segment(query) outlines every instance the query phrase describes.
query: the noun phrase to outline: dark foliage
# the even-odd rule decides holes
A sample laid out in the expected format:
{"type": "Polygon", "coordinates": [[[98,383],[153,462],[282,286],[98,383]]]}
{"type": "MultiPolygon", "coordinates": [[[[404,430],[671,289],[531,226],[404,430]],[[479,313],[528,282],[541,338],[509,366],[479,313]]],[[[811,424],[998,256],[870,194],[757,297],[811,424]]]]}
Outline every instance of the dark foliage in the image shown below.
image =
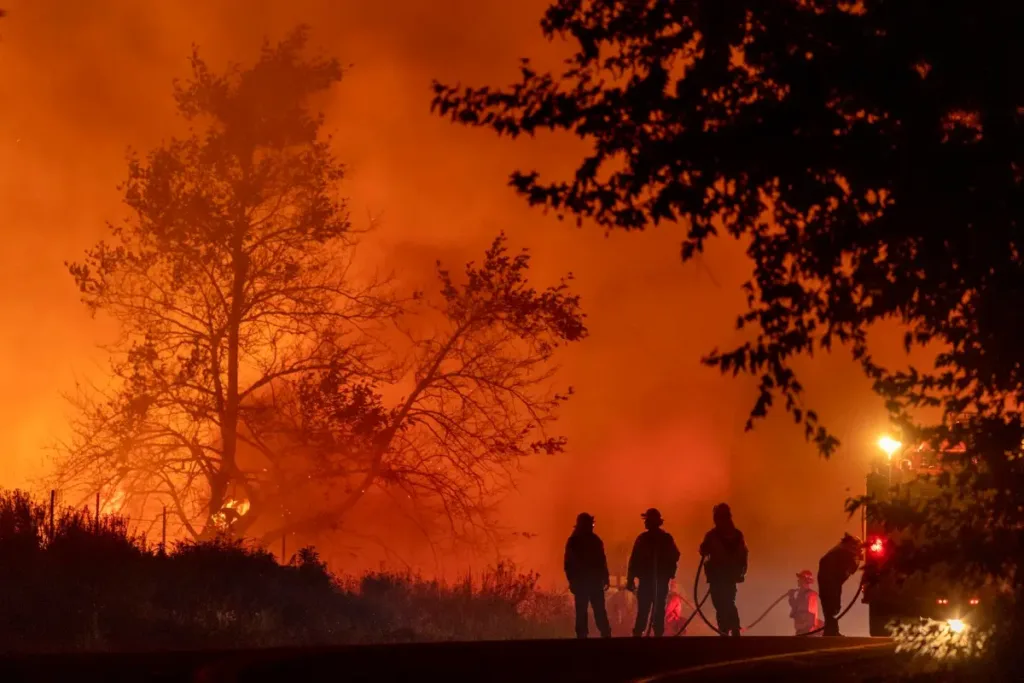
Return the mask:
{"type": "Polygon", "coordinates": [[[382,573],[344,582],[333,576],[312,548],[301,549],[288,565],[280,565],[267,551],[233,539],[180,543],[165,554],[131,532],[127,520],[110,515],[95,519],[87,511],[57,509],[51,536],[47,509],[20,492],[0,492],[0,640],[5,651],[113,650],[254,647],[388,641],[549,636],[569,633],[568,604],[561,596],[545,595],[536,589],[536,575],[523,575],[505,564],[485,574],[483,585],[476,589],[469,582],[453,587],[408,576],[382,573]]]}
{"type": "MultiPolygon", "coordinates": [[[[615,228],[640,229],[663,220],[683,220],[689,225],[682,256],[688,260],[721,230],[748,240],[756,275],[748,285],[750,309],[739,322],[758,326],[758,340],[707,359],[724,371],[761,375],[763,393],[752,416],[761,416],[778,395],[799,419],[814,425],[815,415],[798,409],[799,383],[790,366],[796,356],[848,341],[874,377],[886,378],[867,353],[865,333],[871,323],[893,315],[909,324],[908,345],[938,340],[950,344],[933,377],[907,376],[919,391],[896,395],[934,404],[919,393],[976,397],[980,391],[1021,391],[1021,373],[1012,371],[1020,316],[1012,295],[1021,284],[1015,230],[1021,199],[1020,177],[1022,81],[1015,75],[1022,47],[1013,30],[1024,18],[1024,6],[1010,2],[987,3],[982,11],[964,2],[936,3],[915,0],[717,2],[710,0],[638,3],[615,0],[562,0],[551,5],[541,25],[546,35],[575,41],[576,51],[561,74],[540,74],[525,60],[520,83],[504,90],[436,86],[435,109],[457,121],[513,136],[545,130],[567,130],[592,144],[572,180],[545,182],[535,173],[515,172],[511,182],[529,201],[615,228]]],[[[814,431],[824,452],[837,444],[826,432],[814,431]]]]}

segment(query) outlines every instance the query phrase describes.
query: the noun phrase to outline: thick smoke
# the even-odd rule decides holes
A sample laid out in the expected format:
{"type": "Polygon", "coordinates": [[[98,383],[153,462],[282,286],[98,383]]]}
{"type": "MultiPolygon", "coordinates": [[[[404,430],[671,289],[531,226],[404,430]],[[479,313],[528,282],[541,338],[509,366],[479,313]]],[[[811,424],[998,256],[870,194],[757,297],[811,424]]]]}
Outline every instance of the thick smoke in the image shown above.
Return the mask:
{"type": "MultiPolygon", "coordinates": [[[[680,584],[691,584],[699,538],[710,525],[711,505],[727,499],[751,547],[751,578],[741,590],[740,607],[750,619],[841,536],[860,527],[842,512],[845,497],[859,493],[874,439],[886,425],[881,405],[851,363],[838,355],[807,363],[808,398],[845,442],[835,461],[823,463],[783,414],[744,434],[743,422],[754,397],[753,382],[720,377],[698,363],[702,353],[740,340],[733,326],[744,300],[738,288],[748,272],[741,245],[718,243],[699,264],[679,265],[679,227],[607,238],[592,225],[577,230],[529,208],[505,186],[508,172],[523,165],[555,173],[570,172],[579,144],[569,139],[511,142],[451,125],[429,115],[430,78],[477,83],[511,81],[520,55],[556,59],[560,47],[546,43],[536,26],[545,1],[403,0],[368,2],[239,0],[141,3],[134,0],[22,0],[8,3],[1,44],[0,189],[5,248],[0,251],[0,295],[7,320],[0,334],[0,380],[8,389],[0,409],[0,441],[6,454],[0,475],[5,486],[22,485],[41,470],[40,447],[61,434],[64,406],[58,393],[70,388],[76,373],[97,376],[104,358],[93,347],[110,329],[87,316],[62,265],[103,234],[104,222],[123,216],[116,185],[124,178],[126,146],[144,150],[175,132],[171,79],[184,76],[193,42],[212,63],[251,60],[263,37],[278,38],[298,22],[311,24],[313,42],[353,66],[324,107],[340,155],[349,165],[348,191],[355,220],[380,222],[361,255],[375,266],[398,269],[410,285],[429,286],[436,257],[457,268],[504,229],[515,246],[532,246],[539,276],[552,280],[567,271],[575,272],[593,333],[573,357],[563,358],[563,379],[579,392],[564,414],[562,429],[571,439],[570,454],[528,462],[520,489],[503,505],[505,527],[520,533],[508,552],[553,584],[559,583],[562,544],[577,511],[592,511],[607,545],[628,544],[641,529],[639,513],[650,505],[661,508],[682,550],[680,584]]],[[[412,554],[425,571],[454,570],[422,548],[412,554]]],[[[763,632],[790,628],[781,610],[763,632]]],[[[368,561],[342,552],[351,567],[368,561]]]]}

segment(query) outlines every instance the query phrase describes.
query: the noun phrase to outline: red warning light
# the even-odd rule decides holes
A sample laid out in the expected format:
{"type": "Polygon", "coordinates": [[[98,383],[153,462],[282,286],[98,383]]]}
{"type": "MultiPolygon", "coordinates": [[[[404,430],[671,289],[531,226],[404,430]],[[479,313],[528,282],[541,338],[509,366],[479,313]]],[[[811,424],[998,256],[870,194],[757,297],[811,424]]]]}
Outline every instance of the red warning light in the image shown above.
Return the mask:
{"type": "Polygon", "coordinates": [[[948,605],[948,599],[941,598],[936,600],[936,604],[941,605],[948,605]]]}
{"type": "Polygon", "coordinates": [[[968,601],[970,605],[975,606],[979,604],[979,602],[980,602],[978,598],[972,598],[968,601]]]}

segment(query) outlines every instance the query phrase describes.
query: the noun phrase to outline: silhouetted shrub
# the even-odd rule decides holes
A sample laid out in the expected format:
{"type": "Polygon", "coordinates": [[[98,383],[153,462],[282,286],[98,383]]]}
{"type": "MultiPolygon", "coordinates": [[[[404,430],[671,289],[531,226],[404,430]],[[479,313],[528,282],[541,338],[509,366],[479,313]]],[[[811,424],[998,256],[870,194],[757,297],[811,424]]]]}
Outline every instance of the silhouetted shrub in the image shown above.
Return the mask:
{"type": "Polygon", "coordinates": [[[377,572],[343,580],[333,575],[313,548],[301,548],[288,565],[280,565],[267,550],[246,542],[224,538],[176,544],[165,554],[131,529],[128,519],[116,516],[96,518],[87,511],[63,507],[56,512],[51,536],[47,506],[32,501],[25,493],[0,491],[0,638],[6,651],[42,651],[258,647],[414,640],[485,639],[564,636],[571,633],[571,617],[565,597],[539,591],[536,574],[521,572],[505,562],[481,575],[478,587],[470,577],[453,585],[408,574],[377,572]]]}

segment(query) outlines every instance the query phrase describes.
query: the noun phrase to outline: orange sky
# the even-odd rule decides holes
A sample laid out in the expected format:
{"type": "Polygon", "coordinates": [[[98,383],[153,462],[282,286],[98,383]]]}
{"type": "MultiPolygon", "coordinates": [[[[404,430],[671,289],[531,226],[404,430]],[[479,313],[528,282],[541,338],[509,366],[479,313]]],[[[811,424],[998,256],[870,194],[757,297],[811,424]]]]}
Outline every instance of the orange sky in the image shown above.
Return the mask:
{"type": "MultiPolygon", "coordinates": [[[[873,441],[886,425],[881,405],[847,359],[809,362],[808,395],[845,444],[836,460],[823,463],[784,415],[774,417],[751,434],[742,434],[743,418],[754,397],[752,382],[726,379],[699,364],[700,353],[736,340],[733,324],[743,300],[738,287],[748,269],[737,244],[715,243],[701,266],[679,264],[680,226],[667,226],[646,234],[604,236],[598,228],[574,229],[527,207],[505,184],[509,171],[520,165],[563,173],[571,169],[577,142],[557,139],[513,143],[452,125],[429,114],[430,79],[501,84],[513,79],[519,56],[555,54],[536,27],[544,0],[236,0],[149,2],[134,0],[6,0],[9,16],[0,23],[0,221],[5,239],[0,255],[0,301],[6,321],[0,332],[0,446],[0,484],[18,486],[39,469],[42,445],[60,433],[64,409],[59,394],[103,357],[93,349],[103,330],[88,317],[62,264],[103,234],[104,221],[123,217],[116,185],[125,175],[124,151],[128,145],[145,150],[175,130],[170,80],[186,75],[191,42],[197,42],[210,63],[252,60],[263,36],[280,37],[299,21],[313,25],[312,42],[354,66],[325,107],[339,154],[349,165],[348,193],[356,222],[375,215],[382,223],[365,256],[389,264],[430,264],[438,255],[455,264],[475,255],[503,228],[514,244],[533,246],[540,276],[553,278],[567,269],[576,273],[592,334],[565,363],[563,377],[579,391],[562,420],[572,453],[534,462],[519,494],[508,502],[510,525],[541,534],[515,550],[524,561],[557,579],[562,543],[580,509],[594,512],[607,544],[640,532],[639,512],[652,504],[661,508],[684,553],[679,575],[689,584],[696,560],[695,544],[710,522],[710,506],[728,499],[751,547],[751,578],[741,592],[740,605],[751,617],[786,587],[848,528],[841,508],[849,489],[859,490],[873,441]]],[[[784,614],[765,629],[789,627],[784,614]]]]}

